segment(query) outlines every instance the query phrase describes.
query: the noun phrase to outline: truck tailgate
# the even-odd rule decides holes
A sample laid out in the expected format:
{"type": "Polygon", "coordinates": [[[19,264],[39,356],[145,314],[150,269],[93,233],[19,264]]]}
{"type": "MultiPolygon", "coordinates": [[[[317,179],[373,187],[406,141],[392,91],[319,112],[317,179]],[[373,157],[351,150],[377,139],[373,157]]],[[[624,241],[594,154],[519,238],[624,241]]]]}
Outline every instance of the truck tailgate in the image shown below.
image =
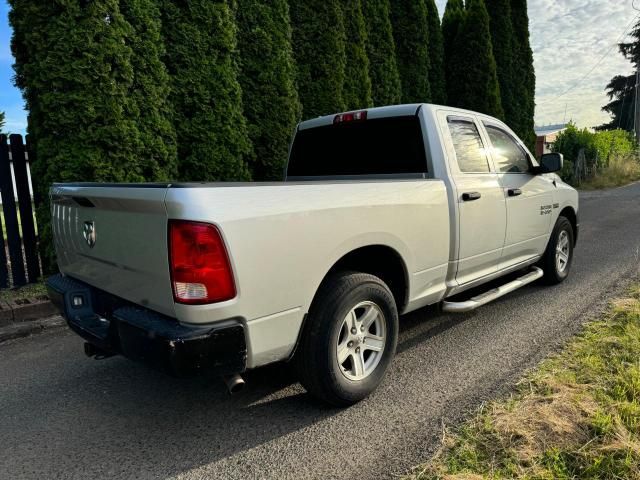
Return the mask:
{"type": "Polygon", "coordinates": [[[167,315],[175,315],[168,263],[167,236],[167,218],[164,200],[168,186],[160,184],[140,186],[82,185],[67,185],[53,185],[51,192],[52,227],[55,247],[61,272],[117,296],[167,315]]]}

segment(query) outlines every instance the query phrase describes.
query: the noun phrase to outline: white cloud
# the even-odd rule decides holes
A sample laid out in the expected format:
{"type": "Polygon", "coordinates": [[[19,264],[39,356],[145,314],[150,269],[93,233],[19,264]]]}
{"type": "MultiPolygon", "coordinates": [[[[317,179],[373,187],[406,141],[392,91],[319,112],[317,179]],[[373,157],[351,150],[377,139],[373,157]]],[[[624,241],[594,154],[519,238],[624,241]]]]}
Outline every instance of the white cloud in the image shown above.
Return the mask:
{"type": "MultiPolygon", "coordinates": [[[[631,73],[633,67],[619,53],[615,45],[627,25],[632,22],[638,13],[633,9],[631,0],[529,0],[528,4],[532,47],[537,80],[536,99],[536,124],[560,123],[565,119],[571,119],[581,126],[594,126],[608,121],[609,117],[600,108],[608,102],[604,89],[614,75],[631,73]],[[586,74],[602,59],[601,63],[585,78],[586,74]],[[569,89],[573,89],[567,94],[557,98],[569,89]]],[[[442,14],[447,0],[437,0],[438,6],[442,14]]]]}

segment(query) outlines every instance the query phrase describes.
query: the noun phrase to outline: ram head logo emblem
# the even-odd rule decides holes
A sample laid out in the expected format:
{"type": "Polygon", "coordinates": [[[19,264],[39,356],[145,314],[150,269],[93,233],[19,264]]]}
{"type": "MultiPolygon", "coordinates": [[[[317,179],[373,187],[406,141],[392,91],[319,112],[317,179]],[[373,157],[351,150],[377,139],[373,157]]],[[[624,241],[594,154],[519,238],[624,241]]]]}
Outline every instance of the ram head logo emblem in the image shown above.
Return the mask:
{"type": "Polygon", "coordinates": [[[83,227],[83,235],[86,242],[90,248],[93,248],[96,242],[96,234],[95,223],[92,221],[85,221],[83,227]]]}

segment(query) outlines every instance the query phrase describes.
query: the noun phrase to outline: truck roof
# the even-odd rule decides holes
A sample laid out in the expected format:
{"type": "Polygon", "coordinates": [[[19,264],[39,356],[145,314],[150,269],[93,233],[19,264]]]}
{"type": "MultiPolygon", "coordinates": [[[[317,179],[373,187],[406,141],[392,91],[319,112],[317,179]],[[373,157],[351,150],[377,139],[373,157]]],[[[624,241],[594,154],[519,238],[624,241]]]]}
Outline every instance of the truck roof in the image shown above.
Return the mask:
{"type": "MultiPolygon", "coordinates": [[[[462,113],[481,115],[485,117],[492,118],[480,113],[468,110],[435,104],[419,103],[414,104],[404,104],[387,106],[370,108],[359,109],[354,111],[367,111],[367,116],[369,119],[393,117],[415,115],[420,108],[431,109],[444,108],[462,113]]],[[[298,126],[298,130],[302,130],[330,125],[334,122],[335,116],[345,112],[337,112],[336,113],[311,119],[301,122],[298,126]]]]}

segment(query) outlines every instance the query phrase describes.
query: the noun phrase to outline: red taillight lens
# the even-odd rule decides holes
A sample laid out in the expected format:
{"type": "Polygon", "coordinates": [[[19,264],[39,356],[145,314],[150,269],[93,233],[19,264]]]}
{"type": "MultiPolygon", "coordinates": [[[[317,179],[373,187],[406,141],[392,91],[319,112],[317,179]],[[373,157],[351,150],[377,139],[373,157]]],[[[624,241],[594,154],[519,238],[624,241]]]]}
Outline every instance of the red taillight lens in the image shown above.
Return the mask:
{"type": "Polygon", "coordinates": [[[172,220],[169,223],[169,245],[171,277],[175,301],[179,303],[192,304],[205,304],[225,301],[234,298],[236,294],[234,279],[227,253],[219,231],[215,226],[206,223],[172,220]]]}

